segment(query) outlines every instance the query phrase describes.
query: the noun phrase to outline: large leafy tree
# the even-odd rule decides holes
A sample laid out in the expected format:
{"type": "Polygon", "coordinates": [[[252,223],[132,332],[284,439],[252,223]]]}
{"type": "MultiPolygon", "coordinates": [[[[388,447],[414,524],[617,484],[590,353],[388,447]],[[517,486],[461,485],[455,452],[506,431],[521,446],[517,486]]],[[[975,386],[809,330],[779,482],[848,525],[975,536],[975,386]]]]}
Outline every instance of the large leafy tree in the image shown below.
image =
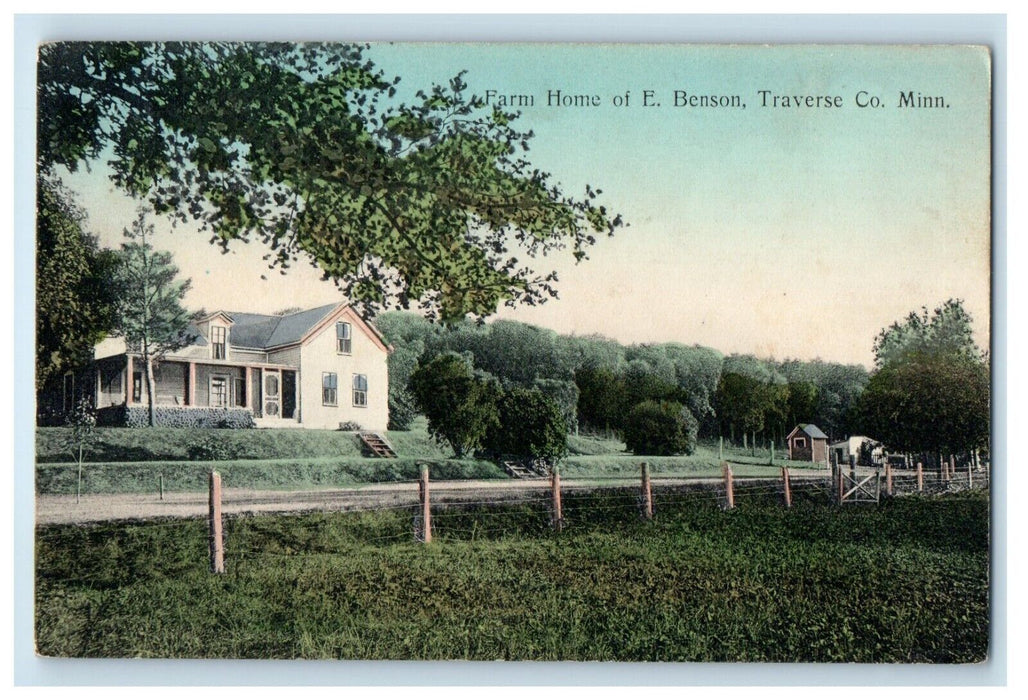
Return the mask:
{"type": "Polygon", "coordinates": [[[468,359],[452,353],[446,353],[420,365],[411,376],[410,388],[422,413],[427,417],[429,431],[438,442],[450,444],[456,457],[463,457],[482,447],[489,433],[497,428],[498,418],[497,404],[502,392],[498,382],[476,375],[468,359]]]}
{"type": "Polygon", "coordinates": [[[970,317],[959,300],[949,300],[929,316],[926,310],[915,313],[883,330],[875,340],[876,368],[858,404],[858,417],[866,431],[894,450],[913,452],[964,452],[988,445],[990,424],[990,403],[989,368],[987,356],[973,341],[970,317]]]}
{"type": "Polygon", "coordinates": [[[68,371],[78,369],[91,359],[93,347],[112,328],[115,318],[115,304],[118,297],[117,289],[110,282],[116,259],[113,253],[99,248],[95,239],[84,230],[84,215],[75,207],[69,194],[52,182],[40,178],[37,182],[36,297],[36,389],[41,390],[68,371]]]}
{"type": "Polygon", "coordinates": [[[124,230],[128,241],[122,245],[117,273],[117,285],[121,292],[121,296],[117,325],[129,348],[139,353],[144,367],[148,401],[148,418],[150,427],[156,423],[154,365],[168,353],[187,345],[192,339],[188,333],[191,316],[180,303],[190,286],[190,280],[178,280],[178,269],[174,266],[170,253],[154,250],[146,238],[153,233],[153,226],[147,223],[145,212],[140,212],[131,230],[124,230]]]}
{"type": "Polygon", "coordinates": [[[587,187],[581,198],[571,197],[526,159],[533,133],[515,127],[516,114],[482,107],[460,74],[445,85],[417,92],[411,103],[399,101],[396,78],[388,78],[365,57],[366,47],[330,44],[53,43],[41,47],[38,66],[38,167],[45,173],[62,166],[73,169],[109,153],[114,182],[132,196],[148,199],[156,211],[202,225],[218,243],[259,238],[271,247],[270,263],[286,268],[300,255],[314,263],[356,304],[371,313],[387,306],[412,308],[447,319],[492,313],[500,302],[537,304],[556,294],[556,273],[537,272],[530,259],[567,247],[579,261],[599,234],[612,234],[622,221],[595,201],[599,191],[587,187]]]}

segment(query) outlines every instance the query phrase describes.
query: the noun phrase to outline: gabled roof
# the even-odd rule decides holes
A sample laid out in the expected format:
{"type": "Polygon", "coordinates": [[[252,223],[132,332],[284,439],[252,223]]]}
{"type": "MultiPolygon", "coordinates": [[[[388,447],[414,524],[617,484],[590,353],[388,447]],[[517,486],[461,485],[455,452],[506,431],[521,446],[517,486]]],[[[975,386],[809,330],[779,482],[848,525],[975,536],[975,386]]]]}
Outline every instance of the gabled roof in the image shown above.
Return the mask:
{"type": "Polygon", "coordinates": [[[802,432],[813,439],[828,439],[828,436],[824,433],[814,424],[800,424],[787,436],[787,440],[792,438],[797,432],[802,432]]]}
{"type": "Polygon", "coordinates": [[[327,316],[338,308],[340,304],[329,304],[317,308],[279,315],[273,315],[237,312],[227,312],[234,321],[230,341],[232,346],[264,350],[297,343],[314,327],[327,316]]]}
{"type": "MultiPolygon", "coordinates": [[[[302,342],[323,323],[329,320],[334,315],[344,313],[348,306],[336,303],[285,314],[274,315],[239,312],[218,312],[214,315],[221,314],[233,320],[229,343],[234,347],[263,350],[268,350],[296,344],[302,342]]],[[[362,319],[351,311],[350,314],[371,332],[375,339],[388,349],[388,344],[377,328],[362,319]]]]}

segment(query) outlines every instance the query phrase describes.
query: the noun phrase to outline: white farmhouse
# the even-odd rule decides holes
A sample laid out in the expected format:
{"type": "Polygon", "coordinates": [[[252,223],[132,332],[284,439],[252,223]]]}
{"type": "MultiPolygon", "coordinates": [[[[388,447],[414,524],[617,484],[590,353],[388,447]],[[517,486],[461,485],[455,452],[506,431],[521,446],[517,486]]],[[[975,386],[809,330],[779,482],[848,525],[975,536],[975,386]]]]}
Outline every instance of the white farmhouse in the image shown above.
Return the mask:
{"type": "MultiPolygon", "coordinates": [[[[368,431],[384,431],[388,423],[388,358],[391,348],[377,329],[345,304],[335,304],[291,313],[275,315],[219,311],[204,317],[189,329],[190,344],[163,358],[155,368],[155,394],[159,424],[202,427],[213,424],[235,424],[242,413],[249,413],[258,427],[337,428],[344,424],[356,424],[368,431]]],[[[143,421],[148,401],[145,376],[139,353],[127,348],[123,338],[98,344],[91,369],[65,381],[65,399],[92,394],[95,407],[105,414],[107,424],[138,425],[143,421]],[[85,386],[75,387],[76,379],[85,386]]]]}

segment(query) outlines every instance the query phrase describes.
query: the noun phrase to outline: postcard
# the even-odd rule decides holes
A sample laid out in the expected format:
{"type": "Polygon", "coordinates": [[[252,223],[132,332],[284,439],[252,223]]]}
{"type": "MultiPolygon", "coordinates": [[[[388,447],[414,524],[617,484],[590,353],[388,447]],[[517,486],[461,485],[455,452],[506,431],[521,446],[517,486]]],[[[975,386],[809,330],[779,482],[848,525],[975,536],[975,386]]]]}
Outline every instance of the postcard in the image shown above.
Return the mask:
{"type": "Polygon", "coordinates": [[[991,296],[992,63],[989,48],[969,45],[842,45],[111,42],[52,42],[39,45],[37,69],[35,645],[38,656],[75,658],[765,662],[981,664],[990,658],[991,296]]]}

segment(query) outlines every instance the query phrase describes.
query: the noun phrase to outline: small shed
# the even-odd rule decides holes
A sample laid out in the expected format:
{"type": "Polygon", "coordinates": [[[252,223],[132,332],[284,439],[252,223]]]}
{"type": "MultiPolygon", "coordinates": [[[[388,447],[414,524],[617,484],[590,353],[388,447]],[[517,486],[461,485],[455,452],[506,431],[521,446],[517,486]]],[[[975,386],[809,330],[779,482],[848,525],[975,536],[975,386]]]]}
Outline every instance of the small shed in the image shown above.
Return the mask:
{"type": "Polygon", "coordinates": [[[829,447],[838,464],[847,464],[850,456],[854,454],[858,463],[867,466],[880,463],[883,457],[883,447],[878,441],[866,436],[854,435],[845,440],[833,443],[829,447]],[[861,461],[863,456],[870,456],[870,462],[861,461]]]}
{"type": "Polygon", "coordinates": [[[814,424],[799,424],[786,438],[790,460],[828,463],[828,436],[814,424]]]}

